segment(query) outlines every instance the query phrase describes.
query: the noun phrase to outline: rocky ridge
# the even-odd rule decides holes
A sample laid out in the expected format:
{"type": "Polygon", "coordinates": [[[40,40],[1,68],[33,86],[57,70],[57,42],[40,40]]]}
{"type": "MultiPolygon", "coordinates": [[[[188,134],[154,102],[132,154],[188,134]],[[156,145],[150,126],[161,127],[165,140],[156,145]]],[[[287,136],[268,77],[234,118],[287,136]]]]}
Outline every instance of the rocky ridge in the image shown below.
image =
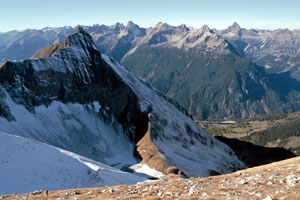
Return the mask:
{"type": "MultiPolygon", "coordinates": [[[[147,44],[171,47],[182,48],[186,50],[191,48],[204,49],[210,51],[214,50],[214,51],[222,54],[234,51],[238,54],[231,44],[227,42],[218,35],[213,32],[207,25],[205,25],[199,29],[197,29],[183,25],[177,27],[169,25],[166,23],[159,23],[154,27],[147,28],[142,28],[130,21],[126,26],[119,23],[109,26],[104,25],[84,26],[83,27],[92,37],[100,51],[110,56],[119,61],[130,51],[134,51],[138,46],[147,44]]],[[[0,61],[25,59],[32,56],[37,51],[41,48],[47,45],[57,45],[64,41],[65,36],[74,32],[77,27],[62,27],[60,28],[45,28],[41,30],[26,30],[22,32],[14,31],[4,33],[0,33],[0,61]]]]}

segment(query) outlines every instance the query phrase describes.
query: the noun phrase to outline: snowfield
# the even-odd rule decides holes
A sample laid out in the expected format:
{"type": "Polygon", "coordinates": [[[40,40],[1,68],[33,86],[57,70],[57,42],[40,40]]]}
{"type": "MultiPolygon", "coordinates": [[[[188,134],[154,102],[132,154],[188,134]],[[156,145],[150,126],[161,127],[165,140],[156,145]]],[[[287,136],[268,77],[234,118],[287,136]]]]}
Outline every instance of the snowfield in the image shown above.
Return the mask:
{"type": "Polygon", "coordinates": [[[97,161],[114,167],[120,169],[126,165],[133,165],[139,163],[133,155],[134,146],[125,135],[122,130],[121,126],[115,127],[108,123],[106,123],[98,117],[98,114],[100,106],[96,101],[88,105],[83,105],[75,103],[71,103],[65,104],[58,101],[54,101],[47,107],[43,105],[35,107],[35,112],[34,114],[27,110],[23,105],[17,104],[12,100],[8,94],[4,94],[6,95],[4,102],[9,106],[11,112],[16,120],[12,121],[9,121],[5,118],[0,117],[0,132],[4,132],[9,134],[22,136],[63,149],[70,151],[97,161]]]}
{"type": "Polygon", "coordinates": [[[23,193],[32,192],[38,190],[56,190],[76,188],[97,187],[108,185],[133,184],[146,181],[146,179],[115,169],[103,164],[67,151],[23,137],[6,134],[1,132],[0,135],[0,194],[23,193]]]}

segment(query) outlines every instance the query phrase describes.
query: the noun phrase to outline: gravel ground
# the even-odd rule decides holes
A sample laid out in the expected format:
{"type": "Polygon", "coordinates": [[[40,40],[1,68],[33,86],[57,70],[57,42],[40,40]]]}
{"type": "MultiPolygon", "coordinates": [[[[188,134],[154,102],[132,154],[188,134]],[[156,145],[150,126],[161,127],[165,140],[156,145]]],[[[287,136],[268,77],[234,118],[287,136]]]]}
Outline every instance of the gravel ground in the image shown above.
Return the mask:
{"type": "Polygon", "coordinates": [[[162,180],[141,184],[125,186],[119,186],[96,188],[89,188],[73,190],[55,191],[38,191],[28,194],[17,194],[6,196],[0,196],[0,199],[55,199],[59,200],[68,199],[76,200],[87,199],[211,199],[239,199],[281,200],[300,199],[300,157],[296,157],[291,159],[262,166],[236,172],[231,174],[202,178],[197,178],[183,179],[176,176],[169,176],[162,180]]]}

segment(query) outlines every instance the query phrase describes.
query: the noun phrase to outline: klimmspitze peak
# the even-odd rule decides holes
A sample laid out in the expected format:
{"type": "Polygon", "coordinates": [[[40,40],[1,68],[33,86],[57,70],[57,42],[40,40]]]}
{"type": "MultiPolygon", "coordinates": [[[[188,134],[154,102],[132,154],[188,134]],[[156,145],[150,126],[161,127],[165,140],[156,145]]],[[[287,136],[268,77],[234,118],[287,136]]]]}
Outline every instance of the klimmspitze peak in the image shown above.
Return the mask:
{"type": "Polygon", "coordinates": [[[80,26],[79,25],[75,32],[76,33],[86,33],[82,27],[80,26]]]}

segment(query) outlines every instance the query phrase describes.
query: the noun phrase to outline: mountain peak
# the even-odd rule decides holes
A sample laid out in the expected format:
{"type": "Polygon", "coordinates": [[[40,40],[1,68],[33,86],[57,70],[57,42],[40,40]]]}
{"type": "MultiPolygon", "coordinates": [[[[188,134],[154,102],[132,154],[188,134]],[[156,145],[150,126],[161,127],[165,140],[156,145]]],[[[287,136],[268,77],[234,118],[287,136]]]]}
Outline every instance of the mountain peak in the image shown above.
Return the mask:
{"type": "Polygon", "coordinates": [[[126,27],[129,32],[133,32],[141,28],[136,24],[131,21],[128,21],[127,25],[126,26],[126,27]]]}
{"type": "Polygon", "coordinates": [[[156,28],[158,29],[167,28],[169,27],[169,24],[161,22],[160,22],[156,24],[155,27],[156,28]]]}
{"type": "Polygon", "coordinates": [[[182,24],[178,27],[182,30],[189,31],[190,29],[184,24],[182,24]]]}
{"type": "Polygon", "coordinates": [[[208,25],[203,25],[199,30],[202,32],[213,33],[213,32],[209,27],[208,25]]]}
{"type": "MultiPolygon", "coordinates": [[[[65,40],[68,40],[70,36],[73,37],[81,37],[83,36],[91,39],[92,38],[90,34],[85,31],[81,26],[78,26],[78,27],[74,33],[75,34],[71,34],[66,37],[65,40]],[[82,36],[79,36],[80,35],[82,36]]],[[[85,42],[89,42],[91,41],[85,40],[85,42]]]]}
{"type": "Polygon", "coordinates": [[[239,31],[241,29],[240,25],[236,22],[234,22],[230,27],[229,25],[228,30],[233,31],[239,31]]]}
{"type": "Polygon", "coordinates": [[[236,22],[235,22],[230,26],[235,27],[241,28],[239,24],[236,22]]]}
{"type": "Polygon", "coordinates": [[[93,40],[91,36],[80,26],[79,26],[74,33],[67,36],[66,37],[63,43],[59,45],[57,44],[46,46],[37,51],[33,57],[34,58],[40,58],[47,57],[55,55],[58,51],[64,48],[72,46],[73,47],[77,47],[85,49],[91,49],[89,48],[97,49],[93,40]]]}
{"type": "Polygon", "coordinates": [[[130,28],[134,28],[139,26],[131,21],[128,21],[127,26],[125,27],[130,28]]]}
{"type": "Polygon", "coordinates": [[[76,33],[86,33],[82,27],[80,26],[79,25],[75,32],[76,33]]]}
{"type": "Polygon", "coordinates": [[[111,26],[113,30],[117,31],[121,31],[120,30],[125,28],[125,26],[121,23],[117,22],[117,23],[111,26]]]}
{"type": "Polygon", "coordinates": [[[137,37],[141,36],[145,34],[145,30],[144,32],[143,29],[142,29],[136,24],[131,21],[128,21],[126,28],[128,32],[129,33],[135,36],[136,37],[137,37]]]}

